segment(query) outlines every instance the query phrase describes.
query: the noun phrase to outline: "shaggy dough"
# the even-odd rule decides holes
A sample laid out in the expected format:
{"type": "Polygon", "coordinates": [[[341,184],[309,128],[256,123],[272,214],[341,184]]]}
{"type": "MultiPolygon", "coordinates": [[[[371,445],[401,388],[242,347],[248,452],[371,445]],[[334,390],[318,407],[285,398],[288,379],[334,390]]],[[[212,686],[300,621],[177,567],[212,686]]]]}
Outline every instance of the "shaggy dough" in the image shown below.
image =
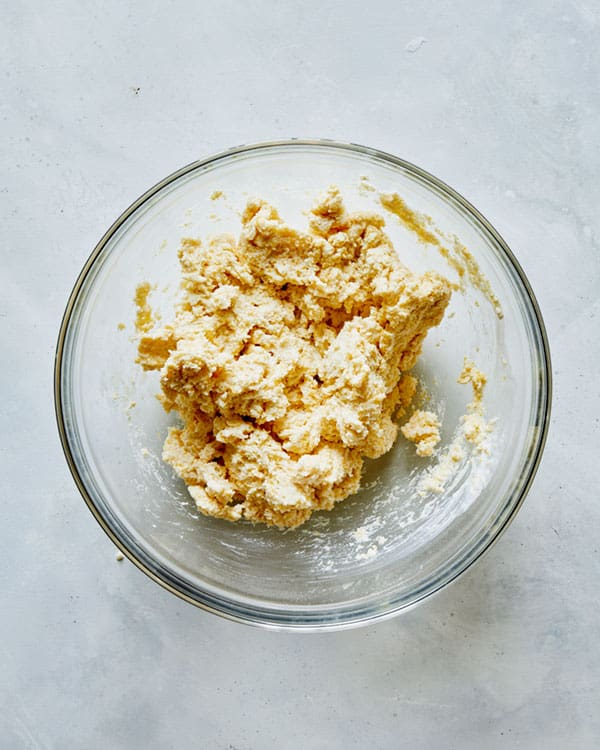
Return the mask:
{"type": "Polygon", "coordinates": [[[308,232],[297,231],[283,222],[275,209],[263,200],[250,200],[243,214],[241,236],[219,235],[206,242],[184,238],[179,253],[182,275],[182,291],[173,324],[140,338],[138,360],[144,369],[161,369],[162,403],[167,411],[177,410],[183,426],[170,429],[162,456],[182,476],[201,513],[231,520],[245,519],[283,527],[294,527],[306,521],[314,510],[329,509],[358,489],[364,457],[375,458],[390,450],[399,430],[392,417],[406,407],[415,393],[416,381],[408,372],[416,362],[428,329],[440,323],[451,294],[449,282],[432,272],[417,277],[404,266],[383,230],[384,218],[374,213],[346,213],[338,188],[330,187],[311,210],[308,232]]]}

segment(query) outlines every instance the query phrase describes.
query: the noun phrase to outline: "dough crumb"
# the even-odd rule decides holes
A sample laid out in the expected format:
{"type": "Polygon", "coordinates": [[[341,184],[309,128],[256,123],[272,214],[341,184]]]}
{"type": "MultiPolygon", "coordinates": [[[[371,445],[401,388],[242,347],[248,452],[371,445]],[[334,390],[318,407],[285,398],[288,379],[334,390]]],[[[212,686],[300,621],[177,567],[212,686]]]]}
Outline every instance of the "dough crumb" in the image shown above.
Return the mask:
{"type": "Polygon", "coordinates": [[[367,529],[364,527],[360,527],[351,533],[355,541],[362,542],[366,541],[370,538],[367,529]]]}
{"type": "Polygon", "coordinates": [[[463,369],[456,381],[461,384],[466,384],[471,383],[473,388],[474,402],[480,403],[482,401],[484,388],[487,382],[487,378],[485,374],[475,366],[474,362],[465,356],[464,360],[463,369]]]}
{"type": "Polygon", "coordinates": [[[148,297],[152,288],[150,282],[141,282],[136,288],[134,299],[135,304],[137,309],[135,323],[136,330],[141,333],[151,330],[155,321],[151,308],[148,302],[148,297]]]}
{"type": "Polygon", "coordinates": [[[431,456],[440,439],[440,421],[435,413],[428,411],[421,411],[419,410],[414,412],[410,419],[400,428],[402,433],[406,439],[416,444],[416,452],[418,456],[427,457],[431,456]]]}
{"type": "MultiPolygon", "coordinates": [[[[358,490],[364,458],[376,458],[391,450],[399,431],[393,415],[403,412],[412,400],[418,382],[409,373],[419,357],[427,331],[441,322],[452,292],[449,282],[431,271],[417,276],[402,264],[384,229],[384,218],[372,212],[347,213],[338,187],[332,186],[320,196],[310,211],[308,232],[294,229],[281,219],[276,209],[260,198],[249,199],[243,212],[240,237],[223,234],[204,239],[183,238],[179,252],[182,280],[173,323],[149,334],[143,314],[137,361],[146,370],[160,370],[163,408],[180,414],[182,426],[170,428],[162,455],[183,480],[201,513],[233,521],[244,519],[284,528],[302,525],[316,510],[328,510],[358,490]]],[[[145,310],[148,287],[137,310],[145,310]]]]}
{"type": "Polygon", "coordinates": [[[225,198],[225,195],[223,191],[219,190],[214,190],[210,197],[213,201],[217,200],[221,198],[225,198]]]}
{"type": "Polygon", "coordinates": [[[124,560],[124,555],[119,551],[118,551],[115,556],[116,561],[120,562],[124,560]]]}
{"type": "Polygon", "coordinates": [[[371,559],[376,556],[379,550],[377,545],[371,545],[365,552],[361,552],[356,554],[355,559],[358,560],[366,560],[371,559]]]}
{"type": "Polygon", "coordinates": [[[368,176],[362,175],[360,178],[359,187],[359,191],[364,195],[372,192],[376,192],[376,188],[371,184],[368,176]]]}
{"type": "Polygon", "coordinates": [[[487,379],[484,373],[469,359],[465,356],[463,369],[456,381],[461,384],[471,384],[473,391],[473,399],[467,406],[466,414],[462,418],[464,436],[466,440],[474,445],[481,451],[485,452],[489,451],[485,443],[486,439],[492,428],[492,424],[484,418],[483,395],[487,379]]]}
{"type": "Polygon", "coordinates": [[[117,326],[118,330],[121,331],[125,330],[126,327],[124,323],[120,322],[117,326]]]}

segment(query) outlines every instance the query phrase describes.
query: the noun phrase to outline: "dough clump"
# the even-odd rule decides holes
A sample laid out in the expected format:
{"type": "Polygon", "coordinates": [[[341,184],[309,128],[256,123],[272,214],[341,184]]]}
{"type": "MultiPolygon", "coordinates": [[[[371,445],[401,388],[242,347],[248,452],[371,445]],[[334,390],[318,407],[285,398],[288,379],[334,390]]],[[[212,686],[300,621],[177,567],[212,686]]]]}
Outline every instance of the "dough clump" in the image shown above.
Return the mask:
{"type": "Polygon", "coordinates": [[[160,369],[163,408],[178,412],[183,425],[169,429],[162,456],[185,482],[201,513],[234,521],[242,519],[283,527],[300,526],[315,510],[328,510],[359,488],[363,458],[378,458],[392,447],[399,431],[393,417],[402,413],[414,395],[417,380],[408,374],[419,356],[428,329],[440,323],[452,292],[448,281],[434,273],[415,275],[403,265],[383,229],[385,220],[376,213],[346,213],[338,188],[331,186],[311,209],[308,231],[299,231],[283,222],[274,208],[263,200],[249,200],[243,214],[240,238],[225,233],[207,240],[183,239],[179,254],[182,282],[173,324],[140,337],[137,360],[145,370],[160,369]]]}
{"type": "Polygon", "coordinates": [[[415,443],[417,456],[430,457],[440,440],[440,421],[434,412],[417,410],[412,415],[410,419],[401,427],[401,431],[405,438],[415,443]]]}

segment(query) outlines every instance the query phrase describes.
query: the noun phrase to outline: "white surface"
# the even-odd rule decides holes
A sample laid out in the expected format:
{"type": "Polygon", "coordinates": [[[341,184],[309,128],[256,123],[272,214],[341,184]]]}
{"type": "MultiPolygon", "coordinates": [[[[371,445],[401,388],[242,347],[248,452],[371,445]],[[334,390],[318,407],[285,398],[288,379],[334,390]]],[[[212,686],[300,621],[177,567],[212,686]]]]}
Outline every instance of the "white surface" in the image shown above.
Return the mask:
{"type": "Polygon", "coordinates": [[[242,750],[281,748],[594,748],[598,746],[600,523],[597,483],[600,400],[597,383],[600,270],[600,137],[600,12],[594,0],[503,2],[260,2],[2,2],[2,128],[1,185],[3,225],[0,320],[3,349],[1,467],[0,747],[5,748],[218,748],[242,750]],[[63,307],[81,265],[109,223],[148,186],[187,162],[236,144],[294,135],[348,139],[390,151],[427,168],[466,195],[502,233],[527,271],[545,315],[554,359],[555,395],[551,434],[537,480],[517,520],[490,553],[454,585],[416,610],[373,627],[340,633],[307,635],[265,632],[230,623],[190,607],[155,585],[126,560],[121,563],[77,493],[59,448],[51,400],[54,347],[63,307]]]}

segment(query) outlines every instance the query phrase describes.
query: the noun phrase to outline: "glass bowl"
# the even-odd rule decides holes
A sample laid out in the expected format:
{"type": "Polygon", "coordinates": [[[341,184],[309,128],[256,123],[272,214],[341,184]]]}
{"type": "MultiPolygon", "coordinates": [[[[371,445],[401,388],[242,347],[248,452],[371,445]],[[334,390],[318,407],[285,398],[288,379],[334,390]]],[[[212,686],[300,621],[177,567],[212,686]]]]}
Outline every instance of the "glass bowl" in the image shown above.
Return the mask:
{"type": "Polygon", "coordinates": [[[137,200],[103,236],[81,272],[67,305],[59,336],[55,369],[55,400],[59,430],[69,467],[89,508],[106,533],[130,560],[162,586],[195,605],[235,620],[269,627],[311,630],[352,626],[389,616],[423,600],[455,579],[488,549],[514,517],[529,488],[541,456],[549,420],[551,377],[548,345],[539,309],[525,276],[505,242],[473,206],[438,179],[399,158],[362,146],[325,141],[292,140],[240,147],[190,165],[169,176],[137,200]],[[349,209],[375,209],[386,216],[386,228],[403,261],[415,271],[434,269],[456,281],[456,274],[435,245],[426,243],[378,204],[378,192],[397,191],[412,208],[429,217],[446,238],[459,237],[488,279],[502,307],[502,319],[476,284],[454,293],[443,323],[429,332],[416,372],[429,405],[443,417],[442,440],[438,455],[426,460],[415,455],[415,448],[400,436],[391,452],[379,459],[367,462],[359,492],[327,512],[316,513],[304,526],[288,531],[208,518],[198,513],[183,483],[161,459],[162,442],[176,416],[166,414],[157,399],[159,375],[142,371],[136,363],[134,290],[139,282],[148,281],[155,287],[149,301],[165,323],[170,319],[178,287],[177,249],[182,236],[204,236],[223,231],[239,232],[241,210],[250,194],[265,197],[294,226],[306,226],[306,212],[317,194],[333,182],[339,186],[349,209]],[[494,421],[488,453],[472,449],[454,467],[441,492],[423,491],[423,479],[452,443],[471,395],[470,386],[456,383],[466,354],[488,377],[484,402],[487,419],[494,421]]]}

